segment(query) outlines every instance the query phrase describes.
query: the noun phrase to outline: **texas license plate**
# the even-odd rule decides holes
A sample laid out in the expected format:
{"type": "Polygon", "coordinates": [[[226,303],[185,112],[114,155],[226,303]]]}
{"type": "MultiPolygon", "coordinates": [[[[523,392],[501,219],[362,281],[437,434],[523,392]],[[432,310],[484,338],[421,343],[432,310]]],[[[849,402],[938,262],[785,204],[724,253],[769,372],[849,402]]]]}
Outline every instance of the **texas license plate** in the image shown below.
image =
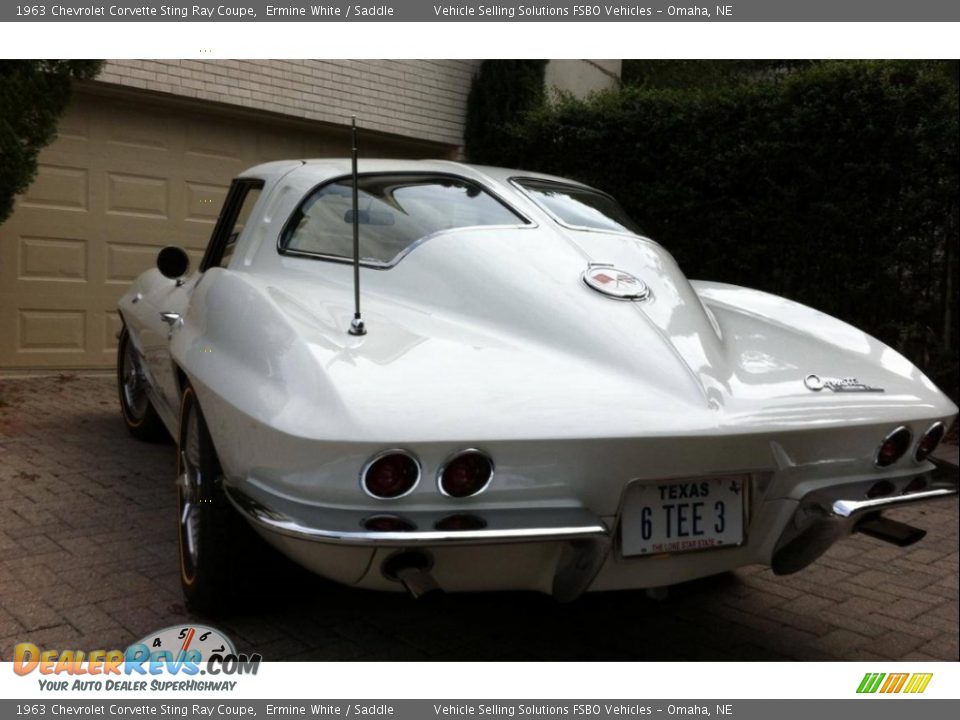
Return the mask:
{"type": "Polygon", "coordinates": [[[743,541],[743,522],[746,490],[749,480],[747,475],[733,475],[679,480],[634,482],[627,488],[621,523],[621,546],[623,556],[693,551],[740,545],[743,541]]]}

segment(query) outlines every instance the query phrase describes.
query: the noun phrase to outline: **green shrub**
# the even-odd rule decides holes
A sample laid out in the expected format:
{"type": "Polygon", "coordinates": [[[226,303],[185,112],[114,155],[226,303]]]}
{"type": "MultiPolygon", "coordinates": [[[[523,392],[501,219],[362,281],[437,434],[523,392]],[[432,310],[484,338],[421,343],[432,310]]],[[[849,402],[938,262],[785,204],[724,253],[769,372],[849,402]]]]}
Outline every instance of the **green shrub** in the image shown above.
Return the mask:
{"type": "Polygon", "coordinates": [[[956,84],[941,62],[820,62],[771,81],[738,84],[714,89],[625,89],[578,100],[567,97],[529,111],[511,125],[510,140],[475,149],[471,160],[547,172],[578,179],[614,194],[647,232],[670,250],[690,277],[733,282],[785,295],[845,319],[905,353],[954,398],[958,397],[957,368],[958,113],[956,84]]]}
{"type": "Polygon", "coordinates": [[[482,62],[469,90],[464,135],[464,145],[467,156],[482,153],[484,148],[509,141],[508,124],[521,117],[527,112],[541,105],[544,98],[544,77],[547,60],[487,60],[482,62]]]}
{"type": "Polygon", "coordinates": [[[90,79],[98,73],[103,62],[90,60],[0,60],[0,224],[6,219],[12,210],[14,196],[25,190],[35,176],[38,152],[55,136],[57,123],[69,100],[71,79],[90,79]]]}

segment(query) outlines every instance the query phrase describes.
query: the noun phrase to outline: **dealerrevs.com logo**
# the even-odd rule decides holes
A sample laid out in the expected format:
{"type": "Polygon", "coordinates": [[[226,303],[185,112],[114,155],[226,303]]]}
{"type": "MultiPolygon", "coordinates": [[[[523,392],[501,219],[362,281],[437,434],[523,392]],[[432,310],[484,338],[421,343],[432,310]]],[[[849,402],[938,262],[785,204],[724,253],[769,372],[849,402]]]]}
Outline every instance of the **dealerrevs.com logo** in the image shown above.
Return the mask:
{"type": "Polygon", "coordinates": [[[231,640],[211,626],[170,626],[147,636],[123,650],[42,650],[32,643],[21,643],[15,646],[13,668],[17,675],[26,676],[36,672],[41,690],[105,690],[109,691],[184,690],[233,690],[237,683],[222,676],[256,675],[262,658],[259,654],[238,654],[231,640]],[[180,680],[163,680],[163,676],[185,678],[180,680]],[[203,680],[193,679],[197,675],[209,677],[203,680]]]}
{"type": "Polygon", "coordinates": [[[903,693],[908,694],[919,694],[924,692],[933,677],[933,673],[871,673],[867,672],[864,676],[859,685],[856,692],[860,694],[872,694],[876,693],[889,694],[903,693]]]}

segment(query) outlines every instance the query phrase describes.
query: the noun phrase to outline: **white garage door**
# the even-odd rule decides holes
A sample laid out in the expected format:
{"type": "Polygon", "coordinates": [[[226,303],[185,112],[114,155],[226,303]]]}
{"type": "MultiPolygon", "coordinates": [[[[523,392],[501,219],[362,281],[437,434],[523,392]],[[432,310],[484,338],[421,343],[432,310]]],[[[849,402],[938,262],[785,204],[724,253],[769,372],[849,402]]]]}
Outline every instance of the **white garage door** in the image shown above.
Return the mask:
{"type": "MultiPolygon", "coordinates": [[[[136,276],[154,263],[157,251],[168,243],[182,245],[197,263],[211,231],[230,180],[243,169],[266,160],[346,155],[349,147],[345,130],[325,126],[285,123],[187,102],[140,94],[86,90],[78,93],[61,122],[57,140],[42,152],[37,177],[0,230],[0,368],[62,368],[112,366],[119,320],[115,307],[117,299],[136,276]]],[[[366,156],[423,156],[440,154],[437,147],[370,134],[363,139],[366,156]]]]}

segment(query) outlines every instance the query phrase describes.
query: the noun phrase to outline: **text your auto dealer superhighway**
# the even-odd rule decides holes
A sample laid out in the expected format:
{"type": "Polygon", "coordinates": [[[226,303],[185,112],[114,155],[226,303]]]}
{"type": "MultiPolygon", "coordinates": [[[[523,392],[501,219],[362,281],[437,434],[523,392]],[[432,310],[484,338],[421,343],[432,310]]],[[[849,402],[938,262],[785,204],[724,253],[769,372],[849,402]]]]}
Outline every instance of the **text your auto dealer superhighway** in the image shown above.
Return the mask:
{"type": "Polygon", "coordinates": [[[116,5],[90,5],[78,7],[67,7],[54,3],[49,9],[52,16],[65,18],[76,17],[173,17],[184,18],[188,17],[211,18],[216,16],[255,17],[257,13],[251,8],[227,6],[223,5],[213,6],[202,6],[198,5],[184,6],[165,5],[157,7],[149,6],[140,6],[128,7],[116,5]]]}

